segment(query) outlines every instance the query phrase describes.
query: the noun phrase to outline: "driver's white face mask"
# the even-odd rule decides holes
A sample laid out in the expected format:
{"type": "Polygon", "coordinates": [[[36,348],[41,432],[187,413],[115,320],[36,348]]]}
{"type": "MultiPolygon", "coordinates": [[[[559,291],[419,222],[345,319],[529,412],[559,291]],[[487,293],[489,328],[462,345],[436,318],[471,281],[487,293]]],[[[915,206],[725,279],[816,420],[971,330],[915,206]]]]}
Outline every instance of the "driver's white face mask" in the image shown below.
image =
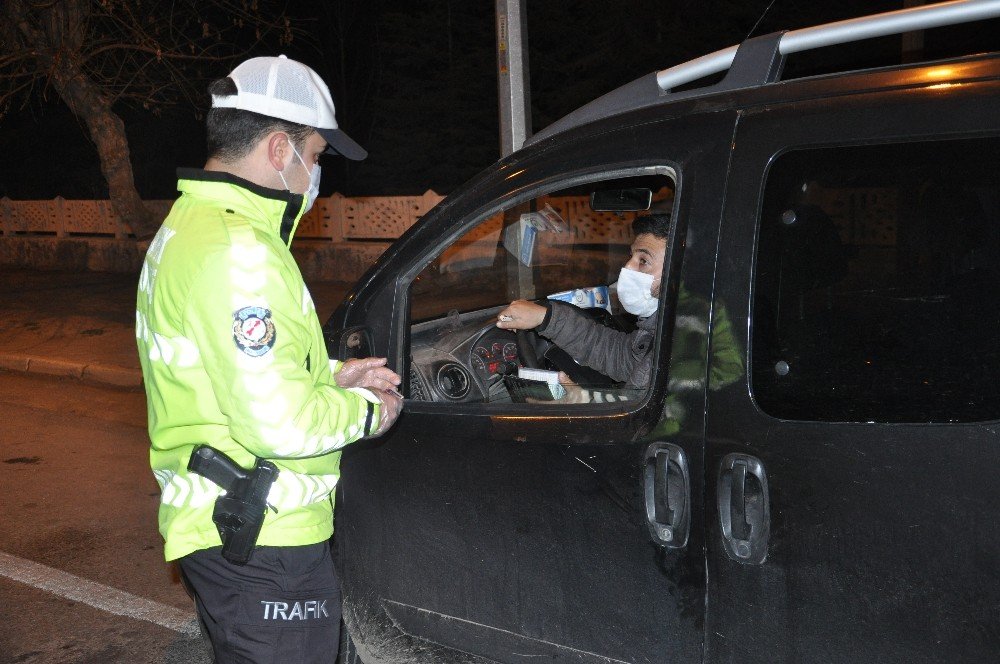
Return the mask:
{"type": "Polygon", "coordinates": [[[618,298],[625,310],[641,318],[649,317],[656,313],[659,299],[652,295],[652,288],[654,279],[653,275],[640,272],[623,267],[620,271],[617,287],[618,298]]]}
{"type": "MultiPolygon", "coordinates": [[[[306,206],[303,214],[309,212],[318,196],[320,178],[321,176],[321,169],[318,163],[314,165],[311,172],[293,144],[289,143],[295,155],[304,169],[305,169],[310,178],[310,185],[304,193],[306,200],[306,206]]],[[[283,175],[282,171],[277,171],[286,189],[286,190],[291,191],[283,175]]]]}

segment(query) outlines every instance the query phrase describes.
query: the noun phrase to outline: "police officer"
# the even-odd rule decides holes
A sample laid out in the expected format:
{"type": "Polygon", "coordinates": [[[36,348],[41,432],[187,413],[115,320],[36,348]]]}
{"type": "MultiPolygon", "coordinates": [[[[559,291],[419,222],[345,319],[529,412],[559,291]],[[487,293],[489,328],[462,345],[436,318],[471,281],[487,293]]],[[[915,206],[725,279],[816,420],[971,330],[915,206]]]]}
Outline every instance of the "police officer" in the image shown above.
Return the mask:
{"type": "Polygon", "coordinates": [[[340,592],[328,548],[332,533],[333,491],[339,478],[340,449],[356,440],[385,433],[400,413],[399,378],[380,358],[330,362],[313,302],[288,248],[297,224],[317,196],[321,153],[364,159],[366,152],[337,127],[330,90],[308,66],[280,56],[252,58],[209,87],[213,104],[207,118],[208,160],[204,169],[179,169],[180,196],[147,251],[138,287],[136,332],[147,397],[152,470],[162,490],[158,519],[168,561],[177,560],[219,662],[329,662],[335,659],[339,640],[340,592]],[[186,468],[194,447],[209,445],[248,470],[261,458],[274,462],[279,472],[267,495],[268,510],[249,562],[235,565],[220,554],[221,538],[211,515],[221,487],[186,468]]]}

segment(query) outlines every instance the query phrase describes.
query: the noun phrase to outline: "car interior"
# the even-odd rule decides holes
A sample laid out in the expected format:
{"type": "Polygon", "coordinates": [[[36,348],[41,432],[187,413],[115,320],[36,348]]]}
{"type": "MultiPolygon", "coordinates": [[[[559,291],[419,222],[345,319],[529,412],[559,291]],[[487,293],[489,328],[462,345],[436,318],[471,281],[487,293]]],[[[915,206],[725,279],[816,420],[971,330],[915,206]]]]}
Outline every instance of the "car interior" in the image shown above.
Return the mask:
{"type": "Polygon", "coordinates": [[[410,287],[410,354],[406,396],[412,400],[460,403],[540,402],[558,400],[566,391],[559,386],[559,371],[580,387],[599,389],[612,400],[635,399],[642,390],[629,389],[599,371],[577,363],[564,351],[534,330],[511,331],[495,327],[497,316],[515,298],[541,302],[547,298],[575,305],[596,322],[628,334],[635,326],[635,317],[621,310],[615,294],[615,279],[630,255],[631,223],[637,215],[655,212],[671,214],[675,185],[668,168],[649,168],[637,174],[599,180],[546,193],[511,205],[475,222],[458,239],[429,260],[410,287]]]}

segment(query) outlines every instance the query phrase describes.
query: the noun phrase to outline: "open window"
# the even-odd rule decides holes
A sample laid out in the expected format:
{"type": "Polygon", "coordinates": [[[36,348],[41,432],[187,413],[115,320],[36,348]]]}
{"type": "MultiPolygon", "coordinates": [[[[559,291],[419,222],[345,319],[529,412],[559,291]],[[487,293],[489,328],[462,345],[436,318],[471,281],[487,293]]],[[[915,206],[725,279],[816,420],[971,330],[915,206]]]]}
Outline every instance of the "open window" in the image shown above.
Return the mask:
{"type": "MultiPolygon", "coordinates": [[[[543,334],[514,332],[495,327],[497,315],[515,298],[532,301],[561,300],[564,306],[574,306],[587,319],[583,324],[604,326],[625,336],[635,328],[637,318],[623,311],[617,299],[616,284],[620,268],[629,260],[633,240],[632,223],[637,216],[656,213],[672,216],[675,187],[674,171],[665,167],[649,167],[573,183],[535,194],[531,199],[515,199],[463,225],[463,232],[432,256],[412,282],[409,295],[411,333],[406,394],[411,400],[449,403],[488,404],[519,402],[573,404],[628,401],[640,398],[646,390],[577,362],[543,334]],[[573,382],[559,384],[558,372],[572,375],[573,382]]],[[[650,344],[648,361],[652,363],[657,344],[650,344]]]]}

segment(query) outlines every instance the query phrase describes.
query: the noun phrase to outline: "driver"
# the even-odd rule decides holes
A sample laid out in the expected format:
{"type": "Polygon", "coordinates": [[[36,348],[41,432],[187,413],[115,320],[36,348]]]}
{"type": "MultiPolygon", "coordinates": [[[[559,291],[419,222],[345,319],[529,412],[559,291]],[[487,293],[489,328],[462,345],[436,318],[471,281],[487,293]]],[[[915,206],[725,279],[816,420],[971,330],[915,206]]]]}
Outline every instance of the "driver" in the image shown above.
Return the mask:
{"type": "MultiPolygon", "coordinates": [[[[510,330],[532,329],[566,351],[577,361],[625,384],[625,388],[643,389],[649,386],[652,364],[652,349],[661,279],[670,226],[670,216],[665,214],[651,214],[638,217],[632,223],[634,240],[631,246],[631,257],[621,270],[617,284],[617,296],[624,309],[638,317],[636,329],[629,333],[612,329],[592,320],[567,303],[547,300],[544,305],[524,300],[515,300],[498,315],[497,327],[510,330]]],[[[564,400],[590,401],[588,390],[570,389],[564,400]]]]}

